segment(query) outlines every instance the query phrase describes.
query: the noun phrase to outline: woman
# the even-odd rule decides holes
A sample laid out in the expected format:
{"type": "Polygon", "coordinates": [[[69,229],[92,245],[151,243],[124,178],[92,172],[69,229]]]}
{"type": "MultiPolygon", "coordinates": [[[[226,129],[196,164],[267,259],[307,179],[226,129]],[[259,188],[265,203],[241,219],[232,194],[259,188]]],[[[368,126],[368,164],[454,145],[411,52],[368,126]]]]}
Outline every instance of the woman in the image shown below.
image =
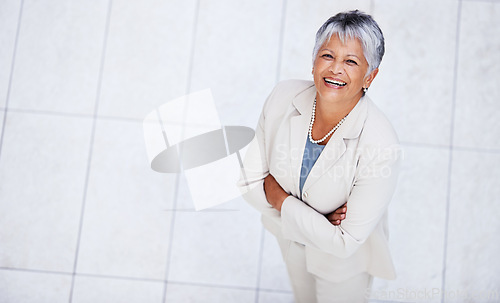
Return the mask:
{"type": "Polygon", "coordinates": [[[313,82],[293,80],[279,83],[266,101],[256,131],[256,135],[246,154],[239,186],[245,193],[244,198],[262,213],[262,221],[267,230],[276,236],[289,274],[296,302],[366,302],[373,276],[389,279],[396,277],[387,242],[387,207],[395,188],[401,156],[397,137],[390,123],[365,94],[378,72],[378,67],[384,53],[384,39],[380,29],[372,17],[357,10],[338,14],[326,21],[317,32],[313,56],[313,82]]]}

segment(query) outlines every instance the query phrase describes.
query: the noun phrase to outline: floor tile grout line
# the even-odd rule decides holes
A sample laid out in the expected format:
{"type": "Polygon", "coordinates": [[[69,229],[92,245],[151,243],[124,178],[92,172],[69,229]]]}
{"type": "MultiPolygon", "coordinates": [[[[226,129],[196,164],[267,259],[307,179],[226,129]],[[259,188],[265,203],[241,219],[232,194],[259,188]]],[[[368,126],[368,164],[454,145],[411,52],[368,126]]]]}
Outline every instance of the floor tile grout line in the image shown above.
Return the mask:
{"type": "Polygon", "coordinates": [[[281,20],[279,36],[278,49],[278,53],[276,71],[276,82],[280,81],[281,74],[282,56],[283,52],[283,48],[285,36],[286,19],[287,13],[287,0],[282,0],[281,16],[281,20]]]}
{"type": "MultiPolygon", "coordinates": [[[[9,108],[9,112],[14,112],[26,114],[39,115],[47,115],[63,117],[69,117],[85,119],[92,119],[114,121],[112,120],[140,123],[145,123],[144,119],[140,118],[128,117],[113,116],[103,115],[85,114],[73,113],[69,113],[50,111],[41,110],[21,109],[9,108]]],[[[202,127],[205,126],[212,126],[212,124],[200,123],[194,123],[194,122],[189,125],[202,127]]],[[[182,125],[182,123],[172,122],[166,122],[162,122],[166,125],[176,125],[174,126],[182,125]]],[[[0,111],[4,111],[6,110],[0,107],[0,111]]]]}
{"type": "Polygon", "coordinates": [[[414,301],[398,301],[386,300],[372,299],[374,300],[369,300],[369,303],[417,303],[414,301]]]}
{"type": "Polygon", "coordinates": [[[13,77],[15,67],[17,51],[19,38],[24,6],[24,0],[21,0],[19,10],[18,20],[17,24],[16,31],[12,53],[11,66],[10,66],[8,86],[7,87],[7,92],[5,101],[5,105],[1,130],[0,135],[0,160],[2,154],[4,134],[5,133],[7,117],[9,105],[11,91],[12,87],[13,77]]]}
{"type": "MultiPolygon", "coordinates": [[[[162,302],[166,303],[169,280],[168,279],[170,272],[170,263],[172,259],[173,246],[173,242],[175,234],[175,227],[177,211],[176,211],[179,194],[180,179],[182,176],[182,162],[181,165],[181,172],[177,173],[175,181],[176,182],[175,187],[172,205],[173,210],[171,214],[171,220],[168,243],[169,243],[167,251],[166,262],[164,276],[164,284],[162,296],[162,302]]],[[[194,13],[192,34],[191,41],[191,48],[189,60],[186,88],[186,94],[189,94],[192,87],[192,81],[194,66],[194,62],[196,46],[198,22],[200,13],[200,0],[196,0],[194,8],[194,13]]],[[[184,125],[187,112],[187,107],[184,107],[182,120],[184,125]]],[[[176,145],[179,156],[182,155],[182,145],[179,151],[179,145],[176,145]]],[[[185,127],[182,127],[181,138],[184,138],[185,127]]]]}
{"type": "Polygon", "coordinates": [[[260,238],[259,249],[257,267],[256,281],[255,296],[255,303],[259,303],[259,297],[261,289],[260,286],[262,272],[263,260],[264,249],[265,235],[265,230],[263,226],[261,226],[260,238]]]}
{"type": "Polygon", "coordinates": [[[75,280],[80,248],[80,244],[83,227],[83,224],[85,216],[86,201],[91,168],[92,158],[96,129],[98,108],[100,99],[104,69],[105,59],[107,48],[107,42],[109,31],[113,1],[109,0],[108,3],[106,15],[106,21],[103,36],[100,63],[98,74],[98,78],[96,90],[94,109],[89,145],[87,164],[81,204],[79,223],[76,245],[70,290],[69,297],[69,303],[71,303],[73,299],[75,280]]]}
{"type": "Polygon", "coordinates": [[[198,23],[200,15],[200,0],[196,0],[193,24],[193,26],[191,44],[191,50],[189,60],[188,72],[187,79],[186,90],[186,94],[187,94],[191,93],[192,85],[192,81],[194,66],[195,53],[198,30],[198,23]]]}
{"type": "Polygon", "coordinates": [[[272,289],[265,288],[261,288],[260,291],[266,293],[276,293],[285,294],[289,294],[293,295],[293,291],[291,290],[272,289]]]}
{"type": "Polygon", "coordinates": [[[498,154],[500,153],[500,149],[495,149],[477,148],[461,146],[455,146],[451,149],[453,149],[453,151],[463,151],[472,152],[485,153],[498,154]]]}
{"type": "Polygon", "coordinates": [[[46,270],[36,269],[21,268],[7,267],[2,267],[4,266],[0,267],[0,271],[12,271],[27,272],[34,273],[47,274],[66,275],[70,275],[73,273],[69,272],[66,272],[46,270]]]}
{"type": "MultiPolygon", "coordinates": [[[[76,276],[100,279],[109,279],[130,281],[143,282],[160,283],[164,283],[164,279],[144,278],[122,276],[108,275],[102,274],[80,273],[75,273],[76,276]]],[[[168,283],[171,284],[189,286],[194,286],[212,288],[232,289],[241,290],[254,291],[254,287],[250,286],[225,285],[211,284],[206,283],[192,282],[169,280],[168,283]]],[[[67,276],[71,276],[74,274],[71,272],[64,272],[45,270],[30,269],[18,268],[0,267],[0,271],[7,271],[22,272],[42,274],[47,274],[67,276]]],[[[280,293],[287,294],[291,294],[292,292],[288,290],[261,288],[261,292],[280,293]]]]}
{"type": "MultiPolygon", "coordinates": [[[[95,117],[90,114],[84,114],[68,113],[49,111],[23,109],[9,108],[8,111],[11,112],[26,113],[36,115],[52,115],[66,117],[72,117],[86,119],[92,119],[95,117]]],[[[144,123],[144,119],[129,117],[112,116],[102,115],[97,115],[96,120],[113,121],[120,121],[134,123],[144,123]]],[[[441,145],[432,143],[416,142],[404,141],[400,141],[400,144],[404,146],[409,146],[427,148],[444,149],[448,150],[451,147],[448,145],[441,145]]],[[[471,147],[455,145],[451,148],[457,150],[464,150],[474,152],[500,153],[500,148],[483,148],[471,147]]],[[[0,108],[0,111],[6,111],[6,108],[0,108]]],[[[177,123],[173,123],[172,125],[177,125],[177,123]]],[[[205,124],[200,124],[201,126],[205,124]]]]}
{"type": "Polygon", "coordinates": [[[130,277],[126,277],[110,275],[99,274],[81,273],[76,273],[77,276],[93,278],[107,279],[124,280],[130,281],[147,282],[151,282],[162,283],[163,281],[162,279],[146,278],[130,277]]]}
{"type": "MultiPolygon", "coordinates": [[[[95,116],[88,114],[84,114],[68,113],[48,111],[35,110],[23,109],[9,108],[8,111],[11,112],[25,113],[37,115],[52,115],[66,117],[72,117],[86,119],[93,119],[95,116]]],[[[402,146],[417,147],[426,148],[441,149],[450,150],[450,145],[442,145],[431,143],[416,142],[404,141],[399,141],[402,146]]],[[[99,115],[95,118],[98,120],[111,121],[120,121],[132,123],[144,123],[143,119],[128,117],[111,116],[103,115],[99,115]]],[[[462,151],[466,151],[484,153],[500,153],[500,148],[482,148],[462,146],[454,145],[456,146],[451,147],[455,151],[459,150],[462,151]]],[[[6,108],[0,108],[0,111],[6,111],[6,108]]]]}
{"type": "MultiPolygon", "coordinates": [[[[230,289],[237,290],[254,291],[255,289],[254,287],[250,286],[246,286],[226,285],[222,285],[205,283],[193,282],[189,282],[179,281],[169,280],[169,284],[179,285],[184,286],[195,286],[200,287],[230,289]]],[[[286,290],[272,289],[263,288],[261,289],[263,292],[276,293],[290,294],[293,292],[291,291],[286,290]]]]}
{"type": "Polygon", "coordinates": [[[500,153],[500,149],[496,148],[485,148],[471,147],[456,145],[452,146],[448,145],[441,145],[424,143],[408,142],[402,141],[401,140],[400,145],[404,147],[415,147],[433,149],[440,149],[450,151],[448,150],[457,151],[465,151],[481,153],[485,153],[498,154],[500,153]]]}
{"type": "Polygon", "coordinates": [[[496,3],[500,4],[500,0],[462,0],[465,1],[469,2],[490,3],[496,3]]]}
{"type": "Polygon", "coordinates": [[[151,282],[159,282],[159,283],[163,282],[163,279],[146,278],[142,278],[126,276],[107,275],[103,274],[81,273],[65,272],[46,270],[34,269],[20,268],[0,267],[0,271],[4,270],[7,271],[13,271],[24,272],[44,274],[49,274],[69,276],[89,277],[94,278],[107,279],[126,280],[130,281],[151,282]]]}
{"type": "Polygon", "coordinates": [[[64,117],[85,118],[91,119],[95,116],[92,114],[74,113],[64,112],[50,111],[46,110],[32,109],[25,109],[15,108],[9,107],[8,110],[10,112],[23,113],[25,114],[42,115],[60,116],[64,117]]]}
{"type": "Polygon", "coordinates": [[[406,141],[400,141],[399,143],[401,146],[414,147],[428,148],[437,149],[449,150],[451,146],[447,145],[443,145],[427,143],[410,142],[406,141]]]}
{"type": "MultiPolygon", "coordinates": [[[[279,36],[277,59],[276,72],[276,82],[280,81],[281,73],[281,69],[283,49],[284,42],[285,36],[286,20],[287,14],[287,0],[282,0],[281,14],[281,18],[279,36]]],[[[265,230],[263,226],[261,226],[261,233],[260,237],[258,261],[257,270],[257,274],[254,303],[259,303],[261,290],[260,285],[262,272],[263,258],[264,245],[265,237],[265,230]]]]}
{"type": "Polygon", "coordinates": [[[453,168],[453,155],[454,131],[454,127],[456,108],[457,89],[458,73],[460,38],[462,7],[462,0],[458,0],[457,13],[456,33],[455,44],[455,53],[452,95],[450,123],[450,141],[447,184],[446,203],[446,207],[444,227],[443,256],[442,264],[441,285],[442,294],[441,298],[441,302],[444,302],[444,298],[446,283],[446,268],[448,248],[448,242],[449,220],[450,214],[451,192],[451,187],[453,168]]]}
{"type": "MultiPolygon", "coordinates": [[[[46,111],[34,110],[17,109],[9,108],[8,112],[13,112],[26,113],[36,115],[52,115],[66,117],[72,117],[86,119],[93,119],[95,116],[88,114],[81,114],[67,113],[46,111]]],[[[442,145],[431,143],[417,142],[403,141],[399,141],[402,146],[418,147],[449,150],[451,146],[447,145],[442,145]]],[[[127,117],[99,115],[95,118],[98,120],[111,121],[119,121],[133,123],[144,123],[143,119],[127,117]]],[[[455,145],[451,147],[454,151],[459,150],[474,152],[495,153],[500,153],[500,148],[483,148],[471,147],[455,145]]],[[[0,111],[4,111],[6,110],[0,107],[0,111]]],[[[176,123],[171,125],[177,125],[176,123]]]]}
{"type": "Polygon", "coordinates": [[[176,217],[176,213],[177,213],[175,209],[177,205],[177,201],[179,194],[180,173],[178,173],[175,180],[175,188],[173,196],[173,209],[174,209],[171,213],[171,220],[169,233],[168,244],[165,268],[163,283],[162,298],[162,302],[166,303],[166,298],[167,294],[169,281],[168,278],[170,271],[170,265],[171,259],[174,234],[175,229],[176,217]]]}

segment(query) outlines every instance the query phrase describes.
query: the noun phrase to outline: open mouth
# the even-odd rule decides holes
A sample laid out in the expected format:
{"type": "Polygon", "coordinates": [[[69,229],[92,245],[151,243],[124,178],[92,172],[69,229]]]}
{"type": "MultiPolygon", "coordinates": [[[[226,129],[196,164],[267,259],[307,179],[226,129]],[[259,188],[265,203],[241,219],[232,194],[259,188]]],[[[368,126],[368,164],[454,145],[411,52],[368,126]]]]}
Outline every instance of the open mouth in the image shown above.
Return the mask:
{"type": "Polygon", "coordinates": [[[342,87],[346,85],[347,83],[337,80],[330,79],[324,78],[324,80],[326,83],[340,87],[342,87]]]}

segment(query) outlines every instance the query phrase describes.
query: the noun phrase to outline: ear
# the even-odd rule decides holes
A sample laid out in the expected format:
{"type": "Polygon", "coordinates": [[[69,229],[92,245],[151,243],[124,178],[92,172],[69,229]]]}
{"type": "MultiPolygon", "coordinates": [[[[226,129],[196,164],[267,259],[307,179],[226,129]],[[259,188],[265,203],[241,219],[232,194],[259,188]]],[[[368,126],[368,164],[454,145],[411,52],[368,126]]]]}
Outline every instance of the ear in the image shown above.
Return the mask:
{"type": "Polygon", "coordinates": [[[364,82],[364,83],[363,87],[368,88],[377,75],[379,70],[378,68],[377,68],[373,70],[369,75],[365,77],[364,82]]]}

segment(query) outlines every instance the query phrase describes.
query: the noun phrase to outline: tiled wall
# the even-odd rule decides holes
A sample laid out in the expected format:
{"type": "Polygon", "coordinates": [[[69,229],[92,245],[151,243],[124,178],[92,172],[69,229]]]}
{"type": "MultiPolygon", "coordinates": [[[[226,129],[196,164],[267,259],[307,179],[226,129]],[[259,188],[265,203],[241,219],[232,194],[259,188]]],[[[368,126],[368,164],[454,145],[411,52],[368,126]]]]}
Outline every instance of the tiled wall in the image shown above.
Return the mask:
{"type": "Polygon", "coordinates": [[[0,302],[219,302],[292,302],[292,296],[277,244],[261,227],[258,214],[240,198],[225,204],[223,210],[194,212],[184,175],[154,173],[148,166],[141,121],[153,109],[177,96],[211,87],[222,124],[255,127],[264,99],[278,80],[293,78],[311,79],[311,54],[315,31],[328,17],[340,11],[357,8],[372,14],[385,33],[387,51],[378,76],[368,94],[391,119],[403,143],[405,158],[400,183],[390,208],[391,244],[399,277],[393,281],[375,280],[372,302],[491,302],[500,301],[500,261],[498,257],[500,226],[500,121],[500,0],[374,0],[334,1],[264,0],[242,1],[222,0],[87,0],[1,0],[0,11],[0,302]]]}

